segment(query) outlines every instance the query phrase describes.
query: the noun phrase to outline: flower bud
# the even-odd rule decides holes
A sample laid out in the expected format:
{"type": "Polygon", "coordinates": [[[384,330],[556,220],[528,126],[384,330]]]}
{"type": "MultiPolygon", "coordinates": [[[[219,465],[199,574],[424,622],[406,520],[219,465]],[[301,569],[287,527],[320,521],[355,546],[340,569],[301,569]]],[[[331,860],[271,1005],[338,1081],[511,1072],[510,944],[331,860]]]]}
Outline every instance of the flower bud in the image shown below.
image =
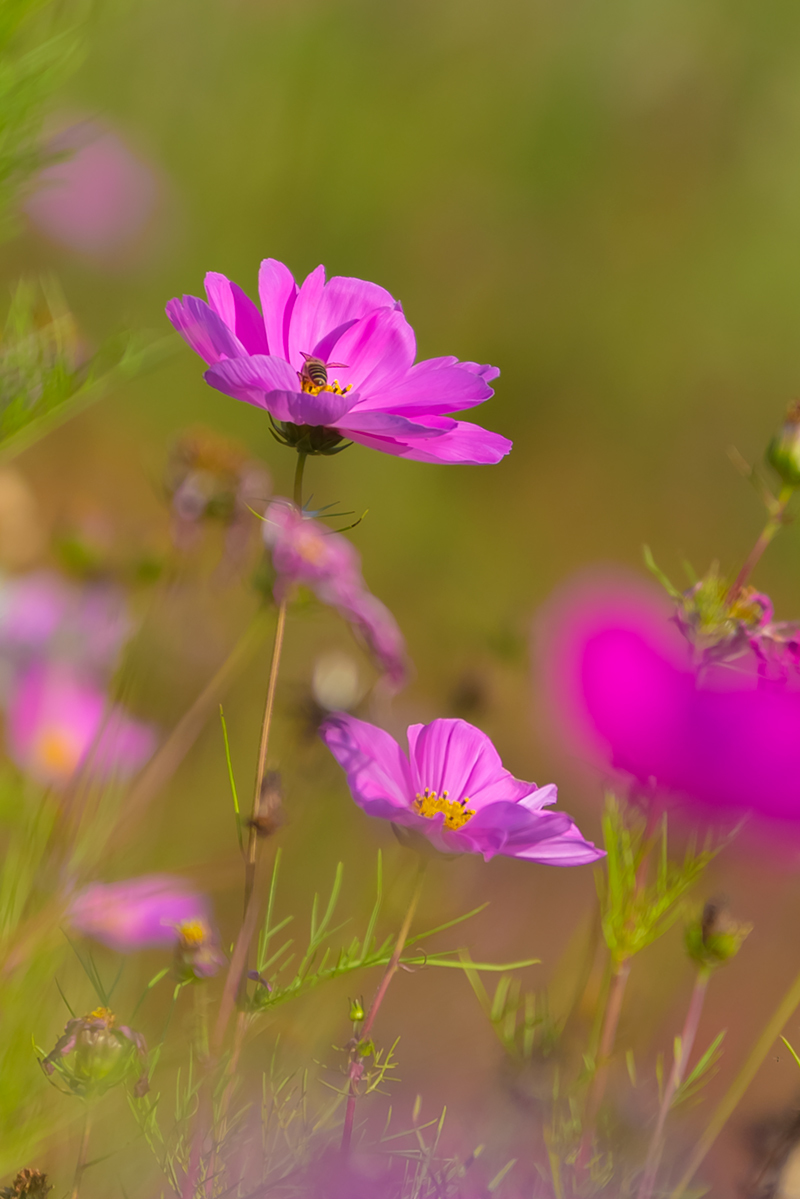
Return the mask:
{"type": "Polygon", "coordinates": [[[365,1013],[363,1005],[363,999],[352,999],[350,1003],[349,1020],[353,1023],[361,1023],[365,1018],[365,1013]]]}
{"type": "Polygon", "coordinates": [[[685,937],[686,950],[690,958],[700,966],[710,969],[726,961],[736,955],[743,941],[752,929],[752,925],[738,922],[731,917],[726,902],[713,898],[705,904],[700,915],[687,926],[685,937]]]}
{"type": "Polygon", "coordinates": [[[779,434],[770,441],[766,454],[767,461],[786,484],[795,487],[800,486],[800,401],[794,401],[788,408],[784,424],[779,434]]]}
{"type": "MultiPolygon", "coordinates": [[[[41,1061],[45,1072],[51,1074],[57,1071],[61,1078],[74,1093],[83,1097],[100,1094],[121,1082],[137,1067],[141,1069],[146,1059],[147,1051],[143,1037],[126,1026],[117,1026],[115,1016],[108,1008],[99,1007],[84,1017],[70,1020],[53,1050],[41,1061]]],[[[146,1073],[142,1072],[136,1087],[136,1094],[140,1096],[147,1091],[146,1073]]]]}

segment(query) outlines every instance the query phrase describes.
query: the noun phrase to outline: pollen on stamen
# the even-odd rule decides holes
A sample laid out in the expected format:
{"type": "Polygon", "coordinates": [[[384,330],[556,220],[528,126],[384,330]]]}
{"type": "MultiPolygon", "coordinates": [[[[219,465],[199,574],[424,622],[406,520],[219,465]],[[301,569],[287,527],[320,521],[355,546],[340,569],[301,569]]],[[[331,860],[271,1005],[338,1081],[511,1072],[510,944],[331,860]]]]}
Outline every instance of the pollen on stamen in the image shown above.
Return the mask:
{"type": "Polygon", "coordinates": [[[444,817],[444,826],[454,832],[465,825],[476,812],[466,807],[469,801],[468,797],[455,801],[448,798],[449,793],[446,789],[440,796],[435,792],[426,787],[423,794],[417,794],[413,804],[414,809],[419,815],[431,820],[441,813],[444,817]]]}

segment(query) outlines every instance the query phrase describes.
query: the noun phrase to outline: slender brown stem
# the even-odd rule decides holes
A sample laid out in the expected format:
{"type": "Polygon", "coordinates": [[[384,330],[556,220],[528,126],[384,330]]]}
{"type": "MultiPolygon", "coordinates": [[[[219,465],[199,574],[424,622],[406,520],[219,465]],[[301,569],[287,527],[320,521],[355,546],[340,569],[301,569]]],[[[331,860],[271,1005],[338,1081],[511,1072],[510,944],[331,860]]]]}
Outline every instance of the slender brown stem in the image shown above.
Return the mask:
{"type": "Polygon", "coordinates": [[[613,965],[607,1003],[597,1057],[597,1065],[587,1101],[584,1123],[584,1139],[591,1135],[598,1112],[604,1096],[609,1074],[611,1057],[613,1050],[625,991],[631,967],[630,958],[613,965]]]}
{"type": "Polygon", "coordinates": [[[284,638],[288,600],[284,599],[279,606],[268,686],[259,749],[245,868],[245,885],[244,908],[247,911],[253,889],[258,852],[259,838],[258,820],[260,812],[261,797],[273,716],[276,689],[284,638]]]}
{"type": "Polygon", "coordinates": [[[664,1127],[676,1093],[682,1081],[693,1047],[705,998],[709,977],[709,970],[701,967],[698,971],[680,1038],[680,1043],[675,1052],[672,1070],[662,1098],[653,1135],[650,1143],[637,1199],[651,1199],[664,1146],[664,1127]]]}
{"type": "Polygon", "coordinates": [[[701,1137],[677,1186],[671,1194],[669,1199],[681,1199],[699,1167],[752,1081],[774,1042],[800,1003],[800,972],[796,977],[756,1043],[744,1064],[717,1107],[705,1131],[701,1137]]]}
{"type": "Polygon", "coordinates": [[[735,600],[751,575],[766,549],[782,526],[787,506],[794,492],[794,487],[787,485],[781,489],[777,500],[771,509],[769,518],[743,565],[727,596],[727,601],[729,605],[735,600]]]}
{"type": "Polygon", "coordinates": [[[83,1130],[77,1158],[73,1186],[70,1195],[70,1199],[78,1199],[81,1183],[87,1162],[89,1141],[91,1130],[91,1119],[90,1110],[87,1106],[83,1130]]]}
{"type": "Polygon", "coordinates": [[[395,947],[361,1029],[358,1042],[352,1049],[348,1074],[348,1094],[341,1146],[341,1151],[344,1156],[348,1155],[352,1137],[357,1097],[357,1085],[363,1073],[363,1059],[358,1046],[368,1039],[378,1013],[391,981],[399,966],[400,960],[421,895],[427,862],[425,858],[420,857],[417,869],[414,891],[396,942],[395,947]]]}

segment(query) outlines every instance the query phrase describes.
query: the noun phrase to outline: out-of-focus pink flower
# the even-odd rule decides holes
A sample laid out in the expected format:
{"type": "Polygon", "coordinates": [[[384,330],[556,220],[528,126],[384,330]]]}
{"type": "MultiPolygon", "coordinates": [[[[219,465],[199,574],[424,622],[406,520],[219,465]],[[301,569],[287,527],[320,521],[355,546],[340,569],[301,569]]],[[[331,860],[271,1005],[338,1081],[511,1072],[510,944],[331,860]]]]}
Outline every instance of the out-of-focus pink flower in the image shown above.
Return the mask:
{"type": "Polygon", "coordinates": [[[380,285],[354,278],[334,277],[326,282],[324,266],[317,267],[299,287],[287,267],[272,258],[261,262],[259,289],[262,312],[236,284],[217,272],[205,275],[208,303],[192,295],[170,301],[165,311],[176,329],[209,366],[204,378],[215,389],[266,410],[272,419],[279,439],[308,453],[337,453],[343,438],[392,454],[423,462],[497,464],[512,446],[506,438],[448,415],[480,405],[494,394],[488,383],[500,374],[497,368],[445,357],[416,362],[415,334],[403,315],[402,306],[380,285]]]}
{"type": "Polygon", "coordinates": [[[404,639],[396,621],[386,606],[368,591],[361,574],[360,556],[350,541],[307,516],[288,500],[276,499],[267,508],[263,527],[265,542],[271,551],[273,566],[276,572],[275,597],[279,602],[286,598],[294,585],[301,584],[310,588],[322,602],[334,608],[348,621],[384,670],[387,681],[394,687],[400,687],[407,677],[409,666],[404,639]]]}
{"type": "Polygon", "coordinates": [[[44,168],[39,175],[37,187],[24,204],[31,224],[53,241],[74,251],[99,259],[113,255],[138,239],[154,212],[160,186],[153,169],[132,152],[119,135],[96,121],[85,120],[64,129],[50,140],[47,149],[54,154],[64,154],[66,158],[44,168]]]}
{"type": "Polygon", "coordinates": [[[800,691],[788,686],[765,686],[755,662],[731,665],[692,661],[691,651],[671,619],[671,606],[650,589],[617,583],[603,586],[592,584],[561,592],[543,623],[544,668],[547,702],[573,752],[603,768],[621,771],[643,787],[696,801],[713,809],[743,812],[750,810],[771,817],[800,820],[800,691]]]}
{"type": "Polygon", "coordinates": [[[130,718],[118,707],[110,707],[102,690],[74,673],[65,665],[36,663],[21,674],[12,688],[7,721],[7,745],[10,756],[26,772],[39,782],[57,787],[65,785],[77,769],[85,764],[95,776],[125,778],[136,772],[152,754],[156,741],[153,729],[130,718]]]}
{"type": "Polygon", "coordinates": [[[325,719],[319,734],[345,772],[354,801],[369,815],[381,817],[428,840],[435,849],[447,853],[480,852],[486,861],[498,854],[563,866],[583,864],[603,857],[603,852],[584,839],[569,815],[543,810],[557,801],[557,788],[551,784],[541,788],[513,777],[503,766],[495,747],[484,733],[461,719],[438,719],[427,725],[411,725],[408,730],[409,752],[408,756],[386,731],[342,712],[325,719]]]}
{"type": "Polygon", "coordinates": [[[202,925],[210,927],[210,905],[208,899],[177,877],[156,874],[142,876],[110,884],[96,883],[90,884],[73,898],[68,911],[69,922],[78,932],[119,952],[129,952],[148,947],[177,945],[182,926],[202,925]]]}
{"type": "Polygon", "coordinates": [[[0,581],[0,652],[17,665],[35,658],[54,655],[103,673],[112,668],[133,627],[122,591],[112,584],[96,583],[79,587],[54,572],[42,570],[0,581]]]}

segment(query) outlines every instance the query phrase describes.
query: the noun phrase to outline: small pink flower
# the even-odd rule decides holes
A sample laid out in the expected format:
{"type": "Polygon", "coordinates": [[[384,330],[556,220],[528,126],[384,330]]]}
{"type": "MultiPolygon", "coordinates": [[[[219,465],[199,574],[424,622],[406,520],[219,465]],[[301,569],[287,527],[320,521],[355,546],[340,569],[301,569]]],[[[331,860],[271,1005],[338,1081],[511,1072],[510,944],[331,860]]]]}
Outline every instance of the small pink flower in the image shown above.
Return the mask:
{"type": "Polygon", "coordinates": [[[134,774],[150,757],[155,747],[155,733],[149,726],[133,720],[118,707],[109,707],[102,689],[76,675],[68,666],[37,664],[30,667],[16,680],[10,699],[6,734],[9,754],[21,769],[39,782],[56,787],[65,785],[79,767],[86,763],[96,776],[124,778],[134,774]]]}
{"type": "Polygon", "coordinates": [[[460,719],[438,719],[427,725],[411,725],[408,730],[409,754],[385,731],[345,713],[335,713],[322,723],[319,734],[345,772],[354,801],[369,815],[387,819],[400,828],[427,839],[436,849],[445,853],[480,852],[486,861],[498,854],[562,866],[577,865],[597,860],[604,853],[585,839],[567,813],[544,811],[557,801],[557,788],[552,784],[542,787],[515,779],[504,767],[492,742],[482,731],[460,719]]]}

